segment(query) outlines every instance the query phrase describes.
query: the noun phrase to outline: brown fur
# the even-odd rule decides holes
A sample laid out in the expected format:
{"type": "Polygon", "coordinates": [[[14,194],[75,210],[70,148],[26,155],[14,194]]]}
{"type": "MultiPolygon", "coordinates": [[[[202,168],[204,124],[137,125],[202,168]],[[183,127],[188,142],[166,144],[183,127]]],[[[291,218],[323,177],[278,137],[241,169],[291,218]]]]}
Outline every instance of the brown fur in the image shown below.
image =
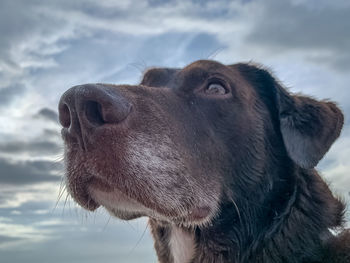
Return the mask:
{"type": "Polygon", "coordinates": [[[339,135],[343,124],[343,115],[334,102],[316,100],[306,96],[291,94],[265,69],[255,65],[242,63],[228,66],[212,61],[201,60],[193,63],[182,69],[155,68],[146,72],[140,85],[131,86],[125,85],[89,84],[73,87],[62,96],[59,107],[62,132],[65,143],[67,178],[68,189],[75,200],[86,209],[93,210],[102,205],[112,214],[124,220],[145,216],[149,217],[159,262],[179,262],[170,241],[175,227],[193,239],[195,251],[189,250],[191,263],[227,262],[238,263],[283,263],[350,262],[350,234],[347,230],[335,237],[329,229],[343,227],[344,204],[332,194],[327,185],[314,168],[339,135]]]}

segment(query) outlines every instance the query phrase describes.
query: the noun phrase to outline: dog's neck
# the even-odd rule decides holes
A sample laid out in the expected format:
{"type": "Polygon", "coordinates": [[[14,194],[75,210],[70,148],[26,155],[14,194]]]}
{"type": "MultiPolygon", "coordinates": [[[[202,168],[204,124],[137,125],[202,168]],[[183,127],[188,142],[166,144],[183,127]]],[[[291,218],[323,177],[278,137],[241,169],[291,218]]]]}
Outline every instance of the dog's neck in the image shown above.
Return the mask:
{"type": "Polygon", "coordinates": [[[168,246],[169,246],[170,253],[172,256],[174,263],[178,263],[189,262],[194,258],[196,248],[195,244],[194,235],[191,231],[189,231],[177,226],[172,226],[171,229],[170,238],[168,246]]]}
{"type": "Polygon", "coordinates": [[[297,179],[290,187],[291,191],[283,192],[284,188],[274,193],[274,200],[285,200],[281,203],[268,205],[266,199],[264,203],[253,203],[249,200],[237,202],[236,205],[241,208],[239,216],[233,204],[228,203],[224,205],[220,213],[213,221],[211,225],[204,228],[197,228],[191,230],[164,223],[151,219],[150,223],[157,253],[160,262],[187,263],[203,263],[210,262],[221,263],[225,262],[240,263],[253,262],[257,263],[278,262],[286,262],[291,258],[295,259],[299,254],[300,262],[318,262],[322,256],[322,244],[329,234],[328,229],[340,225],[342,220],[343,204],[333,197],[328,187],[320,177],[315,170],[301,170],[297,179]]]}

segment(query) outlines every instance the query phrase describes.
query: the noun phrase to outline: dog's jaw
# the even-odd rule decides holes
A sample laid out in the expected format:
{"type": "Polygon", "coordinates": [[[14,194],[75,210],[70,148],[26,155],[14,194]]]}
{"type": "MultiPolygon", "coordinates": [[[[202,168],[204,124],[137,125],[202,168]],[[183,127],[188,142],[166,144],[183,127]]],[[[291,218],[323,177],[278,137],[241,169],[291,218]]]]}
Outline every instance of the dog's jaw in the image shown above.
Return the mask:
{"type": "Polygon", "coordinates": [[[208,224],[215,216],[219,207],[220,190],[217,183],[207,188],[191,178],[189,169],[184,156],[188,158],[185,153],[180,153],[170,137],[165,135],[150,135],[143,133],[130,132],[121,142],[110,141],[120,151],[118,155],[105,153],[101,158],[101,153],[93,155],[94,148],[88,153],[83,153],[72,145],[68,144],[66,154],[67,171],[68,185],[71,194],[78,203],[89,210],[94,210],[100,205],[104,207],[113,215],[124,220],[128,220],[143,216],[188,227],[208,224]]]}

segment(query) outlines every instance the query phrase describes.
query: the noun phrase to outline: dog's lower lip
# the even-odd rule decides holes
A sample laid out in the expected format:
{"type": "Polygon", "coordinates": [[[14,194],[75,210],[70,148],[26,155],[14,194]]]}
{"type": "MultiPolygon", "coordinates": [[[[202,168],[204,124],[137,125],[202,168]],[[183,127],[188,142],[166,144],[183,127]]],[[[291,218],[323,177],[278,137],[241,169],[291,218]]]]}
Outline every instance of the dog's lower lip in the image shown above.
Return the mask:
{"type": "Polygon", "coordinates": [[[96,189],[105,192],[112,192],[113,188],[110,183],[104,180],[91,175],[87,176],[86,174],[86,180],[73,183],[71,187],[72,191],[72,195],[78,204],[82,206],[85,209],[91,211],[95,211],[98,207],[99,209],[100,205],[97,200],[94,199],[93,195],[91,195],[91,191],[92,189],[96,189]],[[74,183],[78,185],[78,187],[74,187],[74,183]]]}
{"type": "Polygon", "coordinates": [[[90,199],[86,206],[86,209],[90,211],[95,211],[96,209],[100,207],[100,205],[94,201],[95,200],[90,199]]]}
{"type": "Polygon", "coordinates": [[[104,180],[95,177],[91,179],[89,185],[90,183],[90,187],[91,187],[98,190],[105,192],[112,192],[114,188],[111,185],[111,184],[104,180]]]}
{"type": "Polygon", "coordinates": [[[96,209],[100,207],[100,204],[99,204],[94,200],[91,198],[91,196],[86,193],[84,196],[80,196],[79,198],[74,198],[79,205],[80,205],[87,210],[91,211],[95,211],[96,209]]]}

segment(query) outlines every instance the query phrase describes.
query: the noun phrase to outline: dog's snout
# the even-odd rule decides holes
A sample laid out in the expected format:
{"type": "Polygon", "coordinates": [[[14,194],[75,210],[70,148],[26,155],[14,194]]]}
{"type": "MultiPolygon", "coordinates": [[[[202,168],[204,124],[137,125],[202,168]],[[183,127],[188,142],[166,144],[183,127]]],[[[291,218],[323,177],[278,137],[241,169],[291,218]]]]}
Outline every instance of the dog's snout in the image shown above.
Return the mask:
{"type": "Polygon", "coordinates": [[[88,133],[95,128],[108,124],[119,124],[128,116],[131,111],[132,105],[126,98],[121,95],[117,88],[98,84],[87,84],[85,85],[77,86],[73,87],[64,93],[61,98],[59,104],[59,120],[62,126],[67,129],[72,135],[76,135],[82,132],[88,133]]]}

